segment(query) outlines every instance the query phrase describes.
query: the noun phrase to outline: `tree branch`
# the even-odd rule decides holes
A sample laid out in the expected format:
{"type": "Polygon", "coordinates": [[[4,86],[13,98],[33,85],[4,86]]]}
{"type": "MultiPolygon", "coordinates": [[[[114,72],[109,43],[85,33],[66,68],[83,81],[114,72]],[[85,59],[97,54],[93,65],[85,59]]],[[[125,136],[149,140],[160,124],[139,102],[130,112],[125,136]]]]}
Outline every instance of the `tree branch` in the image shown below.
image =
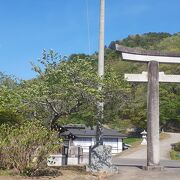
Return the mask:
{"type": "Polygon", "coordinates": [[[51,108],[55,113],[54,117],[52,118],[50,126],[51,126],[51,130],[56,126],[57,122],[57,120],[61,117],[69,115],[75,112],[78,112],[79,108],[83,103],[78,100],[77,104],[73,107],[67,112],[63,111],[65,112],[58,113],[58,112],[48,100],[47,101],[51,108]]]}
{"type": "Polygon", "coordinates": [[[49,105],[51,109],[52,109],[55,114],[55,115],[59,115],[60,114],[57,110],[52,104],[52,103],[47,100],[49,99],[46,99],[46,101],[49,105]]]}

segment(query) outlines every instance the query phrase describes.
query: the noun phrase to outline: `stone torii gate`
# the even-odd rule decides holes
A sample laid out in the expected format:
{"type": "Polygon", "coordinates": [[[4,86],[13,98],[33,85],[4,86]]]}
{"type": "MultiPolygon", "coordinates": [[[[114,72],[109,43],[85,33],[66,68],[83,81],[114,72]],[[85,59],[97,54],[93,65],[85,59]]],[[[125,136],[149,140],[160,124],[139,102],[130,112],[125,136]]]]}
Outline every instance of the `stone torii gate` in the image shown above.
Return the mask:
{"type": "Polygon", "coordinates": [[[135,48],[128,48],[120,45],[116,45],[116,50],[120,52],[121,52],[122,58],[124,60],[148,63],[148,72],[144,72],[141,74],[125,74],[125,78],[130,82],[148,82],[147,105],[148,112],[147,113],[147,165],[146,169],[148,170],[157,169],[161,170],[163,166],[160,166],[159,143],[159,82],[178,83],[180,83],[180,75],[165,75],[164,72],[159,72],[159,63],[164,63],[168,64],[175,63],[180,64],[180,54],[163,52],[153,51],[140,50],[135,48]]]}

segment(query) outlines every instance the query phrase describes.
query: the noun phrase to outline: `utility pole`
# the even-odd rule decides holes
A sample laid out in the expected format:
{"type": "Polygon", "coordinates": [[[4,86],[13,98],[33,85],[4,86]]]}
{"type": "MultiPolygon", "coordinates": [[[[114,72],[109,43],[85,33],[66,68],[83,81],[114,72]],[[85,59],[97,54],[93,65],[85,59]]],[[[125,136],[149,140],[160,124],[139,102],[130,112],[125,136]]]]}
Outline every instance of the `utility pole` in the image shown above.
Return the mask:
{"type": "MultiPolygon", "coordinates": [[[[112,172],[116,171],[111,162],[112,154],[112,147],[103,145],[103,127],[102,125],[104,117],[103,118],[104,110],[104,101],[102,97],[97,104],[97,110],[98,108],[97,119],[96,138],[96,145],[91,148],[90,149],[90,159],[89,163],[90,171],[93,172],[101,171],[102,172],[112,172]]],[[[100,0],[100,23],[99,42],[99,48],[98,67],[98,75],[102,81],[104,77],[104,29],[105,9],[105,0],[100,0]]],[[[102,83],[104,82],[102,82],[98,84],[98,89],[101,94],[103,86],[102,83]]]]}
{"type": "MultiPolygon", "coordinates": [[[[100,22],[99,39],[99,48],[98,65],[98,76],[102,79],[103,79],[104,73],[104,33],[105,15],[105,0],[100,0],[100,22]]],[[[102,102],[98,102],[97,108],[98,108],[97,126],[96,139],[96,144],[99,145],[103,145],[103,129],[102,124],[103,116],[104,102],[100,101],[102,102]]],[[[100,84],[98,88],[100,92],[102,89],[102,85],[100,84]]]]}
{"type": "Polygon", "coordinates": [[[102,79],[104,75],[104,25],[105,19],[104,21],[105,17],[104,19],[105,15],[105,0],[100,0],[100,24],[99,39],[99,50],[98,65],[98,74],[102,79]]]}

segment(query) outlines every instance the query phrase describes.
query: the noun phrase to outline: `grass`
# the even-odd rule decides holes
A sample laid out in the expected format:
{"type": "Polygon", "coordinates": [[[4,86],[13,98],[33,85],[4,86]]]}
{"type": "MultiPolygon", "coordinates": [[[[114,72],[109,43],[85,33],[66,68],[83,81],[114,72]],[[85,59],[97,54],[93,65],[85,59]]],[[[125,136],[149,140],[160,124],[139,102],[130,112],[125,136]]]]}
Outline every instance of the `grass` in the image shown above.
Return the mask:
{"type": "Polygon", "coordinates": [[[123,140],[124,143],[132,145],[133,144],[141,141],[143,139],[141,138],[127,138],[123,140]]]}
{"type": "MultiPolygon", "coordinates": [[[[142,138],[135,138],[131,137],[133,138],[125,138],[123,141],[124,143],[132,145],[132,146],[140,144],[142,140],[142,138]]],[[[170,136],[169,134],[165,133],[160,133],[160,140],[168,139],[170,136]]]]}
{"type": "Polygon", "coordinates": [[[133,145],[140,144],[140,143],[142,140],[142,138],[125,138],[123,141],[124,143],[129,144],[133,146],[133,145]]]}
{"type": "Polygon", "coordinates": [[[120,153],[115,155],[115,156],[119,156],[131,154],[131,153],[136,151],[144,147],[145,146],[140,146],[141,141],[142,143],[142,138],[126,138],[123,140],[123,144],[124,143],[131,145],[131,147],[127,150],[124,151],[120,153]]]}
{"type": "Polygon", "coordinates": [[[170,152],[170,156],[172,160],[180,160],[180,151],[177,151],[173,150],[171,151],[170,152]]]}

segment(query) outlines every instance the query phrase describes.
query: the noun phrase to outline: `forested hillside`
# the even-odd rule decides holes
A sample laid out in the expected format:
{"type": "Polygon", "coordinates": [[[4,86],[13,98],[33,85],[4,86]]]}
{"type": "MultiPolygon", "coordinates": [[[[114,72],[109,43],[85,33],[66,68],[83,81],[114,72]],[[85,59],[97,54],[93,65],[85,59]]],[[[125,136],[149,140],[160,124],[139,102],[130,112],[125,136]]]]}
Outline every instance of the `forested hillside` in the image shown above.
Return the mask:
{"type": "MultiPolygon", "coordinates": [[[[119,54],[114,49],[115,43],[130,47],[175,52],[180,52],[180,34],[158,33],[147,33],[140,35],[133,35],[121,40],[112,41],[109,46],[105,50],[105,77],[103,82],[97,77],[97,53],[90,56],[83,54],[73,54],[67,58],[63,58],[57,53],[51,50],[47,51],[43,51],[42,58],[32,64],[34,71],[37,72],[37,78],[30,80],[17,82],[15,78],[1,73],[0,78],[0,124],[4,123],[13,124],[20,124],[25,121],[41,120],[42,124],[52,129],[58,124],[75,123],[83,123],[92,126],[96,123],[97,118],[97,111],[96,104],[98,100],[103,100],[105,104],[104,115],[104,124],[122,131],[129,127],[135,127],[146,128],[146,121],[147,105],[146,107],[147,84],[129,83],[124,80],[124,73],[140,73],[148,68],[146,65],[138,63],[131,63],[122,61],[119,54]],[[103,86],[103,91],[99,92],[97,87],[100,82],[103,86]]],[[[178,131],[180,128],[180,84],[166,84],[164,83],[160,85],[160,118],[161,128],[178,131]]],[[[159,68],[166,73],[180,74],[180,65],[163,65],[159,68]]]]}
{"type": "MultiPolygon", "coordinates": [[[[120,61],[117,52],[113,51],[115,44],[123,45],[129,47],[134,47],[142,49],[158,50],[160,51],[175,52],[180,53],[180,34],[178,33],[172,35],[168,33],[146,33],[141,35],[132,35],[122,40],[116,41],[112,41],[109,46],[109,49],[105,50],[108,52],[107,61],[110,60],[111,65],[113,65],[116,70],[123,74],[126,73],[140,73],[143,71],[147,71],[147,66],[140,63],[132,63],[120,61]]],[[[180,84],[164,83],[160,83],[160,119],[161,127],[165,129],[171,130],[180,129],[180,84]]],[[[132,93],[131,96],[131,100],[123,110],[121,113],[121,117],[122,121],[116,121],[120,123],[125,119],[124,123],[130,121],[133,125],[145,127],[146,125],[146,100],[147,84],[131,83],[131,89],[132,93]],[[125,111],[126,115],[124,118],[124,112],[125,111]]],[[[180,65],[170,65],[160,64],[160,71],[163,71],[168,74],[180,74],[180,65]]]]}

